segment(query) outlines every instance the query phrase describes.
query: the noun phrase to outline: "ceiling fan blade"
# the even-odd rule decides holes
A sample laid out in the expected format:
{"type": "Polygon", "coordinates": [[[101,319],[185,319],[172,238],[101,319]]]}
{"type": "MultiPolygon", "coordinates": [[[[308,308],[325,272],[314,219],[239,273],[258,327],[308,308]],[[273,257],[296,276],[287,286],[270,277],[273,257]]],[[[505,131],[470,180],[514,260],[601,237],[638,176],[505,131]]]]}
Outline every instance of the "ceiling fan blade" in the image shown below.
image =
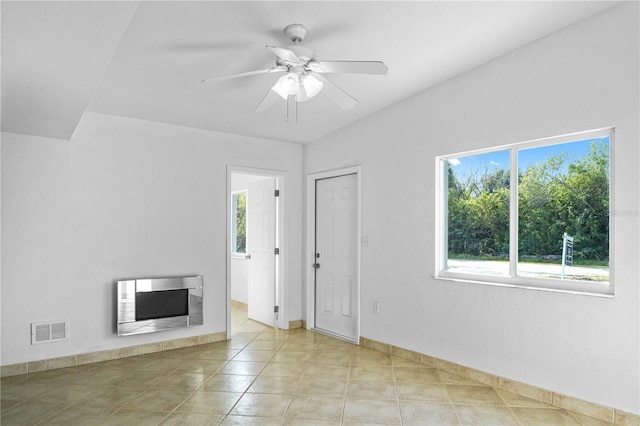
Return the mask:
{"type": "Polygon", "coordinates": [[[274,54],[281,59],[288,62],[295,63],[300,62],[300,58],[292,51],[288,49],[274,46],[265,46],[274,54]]]}
{"type": "Polygon", "coordinates": [[[328,97],[340,107],[345,110],[353,108],[357,105],[358,101],[351,96],[332,82],[323,76],[319,74],[315,73],[308,73],[324,83],[323,87],[320,93],[322,93],[328,97]]]}
{"type": "Polygon", "coordinates": [[[272,90],[270,89],[259,104],[257,106],[255,110],[256,112],[260,112],[268,110],[275,104],[278,99],[281,99],[279,95],[272,90]]]}
{"type": "Polygon", "coordinates": [[[201,82],[203,83],[215,80],[223,80],[236,78],[268,73],[281,72],[286,71],[286,67],[273,67],[268,69],[258,70],[241,73],[234,74],[230,75],[213,77],[204,79],[201,82]]]}
{"type": "Polygon", "coordinates": [[[388,71],[387,65],[380,61],[318,61],[318,62],[310,64],[310,68],[319,73],[354,73],[363,74],[386,75],[388,71]]]}

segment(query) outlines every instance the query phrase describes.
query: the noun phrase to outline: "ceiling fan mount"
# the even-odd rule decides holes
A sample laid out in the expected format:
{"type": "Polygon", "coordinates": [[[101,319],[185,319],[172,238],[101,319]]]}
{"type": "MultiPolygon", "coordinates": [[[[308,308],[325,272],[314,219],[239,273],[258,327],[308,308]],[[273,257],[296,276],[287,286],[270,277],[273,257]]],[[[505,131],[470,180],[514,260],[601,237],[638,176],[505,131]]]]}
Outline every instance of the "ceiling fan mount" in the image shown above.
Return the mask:
{"type": "Polygon", "coordinates": [[[321,92],[343,109],[351,109],[357,104],[356,100],[324,76],[324,74],[336,74],[340,73],[386,75],[388,69],[382,61],[320,61],[314,58],[314,50],[300,44],[308,33],[306,26],[296,23],[285,26],[283,31],[285,35],[293,44],[286,47],[266,46],[276,57],[276,66],[266,69],[204,79],[202,82],[216,81],[267,73],[285,72],[285,74],[279,78],[256,107],[256,111],[263,111],[271,108],[280,97],[287,101],[289,111],[292,103],[307,101],[321,92]]]}
{"type": "Polygon", "coordinates": [[[298,43],[304,40],[308,32],[305,26],[301,24],[294,23],[286,26],[283,30],[284,34],[294,43],[298,43]]]}

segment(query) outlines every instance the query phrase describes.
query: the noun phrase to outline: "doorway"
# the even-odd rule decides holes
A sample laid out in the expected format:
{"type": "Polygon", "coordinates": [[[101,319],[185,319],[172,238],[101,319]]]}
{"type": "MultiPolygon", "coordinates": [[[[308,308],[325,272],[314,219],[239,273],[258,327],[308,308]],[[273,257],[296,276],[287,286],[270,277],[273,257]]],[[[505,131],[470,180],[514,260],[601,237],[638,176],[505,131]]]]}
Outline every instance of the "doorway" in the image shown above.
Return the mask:
{"type": "Polygon", "coordinates": [[[231,338],[231,308],[240,306],[247,311],[249,319],[274,327],[280,327],[280,318],[284,316],[279,301],[283,300],[284,282],[282,271],[283,255],[278,254],[283,250],[282,225],[283,217],[282,200],[284,180],[283,172],[229,166],[227,172],[227,192],[228,196],[227,235],[227,338],[231,338]]]}
{"type": "Polygon", "coordinates": [[[307,322],[314,330],[357,343],[359,339],[359,283],[360,249],[358,242],[360,238],[360,213],[359,168],[355,167],[308,176],[308,243],[307,247],[311,260],[307,276],[307,322]]]}

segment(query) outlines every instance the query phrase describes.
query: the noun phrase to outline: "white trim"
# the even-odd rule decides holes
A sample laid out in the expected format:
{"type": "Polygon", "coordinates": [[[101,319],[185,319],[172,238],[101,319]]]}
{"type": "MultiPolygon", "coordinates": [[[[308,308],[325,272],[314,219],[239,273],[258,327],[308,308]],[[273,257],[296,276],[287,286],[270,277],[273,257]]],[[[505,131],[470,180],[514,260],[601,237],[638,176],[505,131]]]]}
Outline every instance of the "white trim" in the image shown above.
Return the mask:
{"type": "Polygon", "coordinates": [[[595,282],[585,282],[555,279],[533,279],[525,277],[506,277],[473,274],[455,273],[446,271],[442,271],[433,277],[435,280],[454,281],[464,283],[469,283],[525,289],[584,295],[606,297],[613,297],[612,288],[611,284],[606,284],[595,282]]]}
{"type": "Polygon", "coordinates": [[[244,260],[248,260],[247,255],[248,254],[244,253],[231,252],[231,258],[233,259],[244,260]]]}
{"type": "Polygon", "coordinates": [[[533,140],[518,142],[491,147],[438,156],[437,159],[453,159],[459,156],[468,156],[494,152],[504,150],[509,150],[513,148],[520,149],[525,149],[574,142],[593,138],[609,136],[615,132],[615,127],[611,126],[591,130],[556,136],[541,138],[533,140]]]}
{"type": "Polygon", "coordinates": [[[307,329],[311,329],[315,328],[315,302],[314,298],[315,276],[312,265],[315,261],[314,257],[315,249],[315,186],[316,180],[337,177],[352,174],[356,175],[357,184],[356,241],[357,254],[356,277],[356,336],[353,343],[359,344],[360,334],[360,319],[361,305],[360,296],[361,246],[361,166],[353,166],[344,168],[315,173],[307,175],[307,219],[306,223],[307,235],[306,253],[307,259],[303,260],[303,265],[306,270],[306,319],[307,329]]]}
{"type": "Polygon", "coordinates": [[[276,323],[276,328],[289,329],[287,302],[287,265],[288,261],[287,230],[285,226],[286,207],[286,197],[285,184],[288,178],[288,172],[286,171],[227,165],[226,200],[226,284],[227,290],[226,327],[227,339],[231,339],[231,258],[234,257],[231,251],[231,194],[239,191],[231,191],[231,177],[233,173],[275,177],[275,187],[281,191],[276,201],[276,212],[278,228],[276,235],[276,243],[280,249],[280,253],[277,257],[276,268],[276,295],[275,302],[279,309],[279,314],[276,323]]]}
{"type": "Polygon", "coordinates": [[[449,216],[447,211],[448,203],[448,191],[443,190],[445,183],[448,179],[444,176],[448,169],[442,165],[446,160],[436,156],[435,161],[435,172],[436,196],[434,204],[435,206],[435,242],[436,246],[435,255],[435,263],[436,275],[438,275],[438,271],[446,270],[447,260],[447,250],[441,249],[448,246],[448,221],[443,220],[449,216]]]}
{"type": "Polygon", "coordinates": [[[511,277],[517,277],[518,255],[518,249],[519,245],[517,232],[519,224],[518,215],[518,196],[519,192],[518,177],[518,167],[513,167],[513,165],[517,164],[518,153],[518,149],[510,149],[510,187],[512,182],[515,182],[515,190],[510,189],[509,210],[509,225],[510,229],[509,236],[509,273],[511,277]]]}
{"type": "Polygon", "coordinates": [[[615,222],[613,213],[615,209],[614,173],[615,127],[608,127],[551,137],[446,155],[436,156],[436,183],[435,218],[436,222],[435,279],[460,282],[560,292],[564,293],[612,297],[614,293],[614,250],[613,239],[615,222]],[[509,151],[510,159],[510,182],[517,182],[518,176],[517,159],[519,150],[575,142],[599,137],[609,137],[609,281],[605,283],[555,279],[522,277],[517,275],[518,257],[518,185],[512,186],[510,194],[509,276],[496,276],[451,272],[446,269],[447,261],[447,250],[448,224],[444,222],[448,216],[446,199],[448,191],[445,186],[447,180],[445,163],[449,160],[461,157],[504,151],[509,151]]]}
{"type": "Polygon", "coordinates": [[[615,234],[615,219],[614,221],[616,207],[615,200],[615,187],[614,183],[615,173],[613,172],[615,168],[615,128],[611,126],[609,136],[610,137],[609,144],[609,198],[610,196],[609,215],[609,282],[611,287],[610,292],[613,296],[615,292],[615,270],[614,266],[615,262],[615,252],[613,243],[615,234]]]}

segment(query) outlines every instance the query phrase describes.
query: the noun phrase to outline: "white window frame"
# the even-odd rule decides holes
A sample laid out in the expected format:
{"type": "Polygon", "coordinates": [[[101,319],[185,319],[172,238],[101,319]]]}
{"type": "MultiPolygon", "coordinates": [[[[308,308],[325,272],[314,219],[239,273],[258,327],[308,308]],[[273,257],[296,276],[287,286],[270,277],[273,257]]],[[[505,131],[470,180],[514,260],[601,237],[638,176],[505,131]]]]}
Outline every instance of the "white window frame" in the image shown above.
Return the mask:
{"type": "Polygon", "coordinates": [[[435,279],[539,290],[610,297],[614,295],[614,255],[612,242],[614,234],[614,174],[614,127],[608,127],[599,129],[546,138],[482,149],[440,156],[436,157],[436,204],[436,244],[435,279]],[[510,185],[509,276],[499,276],[454,272],[446,270],[448,255],[448,198],[448,177],[446,164],[450,160],[461,157],[507,150],[510,152],[510,182],[518,182],[518,174],[517,159],[519,150],[559,144],[609,136],[609,282],[599,282],[526,277],[517,276],[518,252],[518,185],[510,185]]]}
{"type": "MultiPolygon", "coordinates": [[[[236,224],[237,213],[233,200],[235,196],[239,194],[244,193],[246,198],[248,195],[248,191],[245,189],[241,190],[233,191],[231,193],[230,207],[231,205],[231,216],[232,220],[231,227],[231,256],[234,258],[245,259],[247,255],[246,250],[246,233],[245,234],[245,253],[237,252],[235,250],[237,247],[237,222],[236,224]]],[[[247,233],[246,222],[245,224],[245,232],[247,233]]],[[[246,218],[246,211],[245,216],[246,218]]]]}

